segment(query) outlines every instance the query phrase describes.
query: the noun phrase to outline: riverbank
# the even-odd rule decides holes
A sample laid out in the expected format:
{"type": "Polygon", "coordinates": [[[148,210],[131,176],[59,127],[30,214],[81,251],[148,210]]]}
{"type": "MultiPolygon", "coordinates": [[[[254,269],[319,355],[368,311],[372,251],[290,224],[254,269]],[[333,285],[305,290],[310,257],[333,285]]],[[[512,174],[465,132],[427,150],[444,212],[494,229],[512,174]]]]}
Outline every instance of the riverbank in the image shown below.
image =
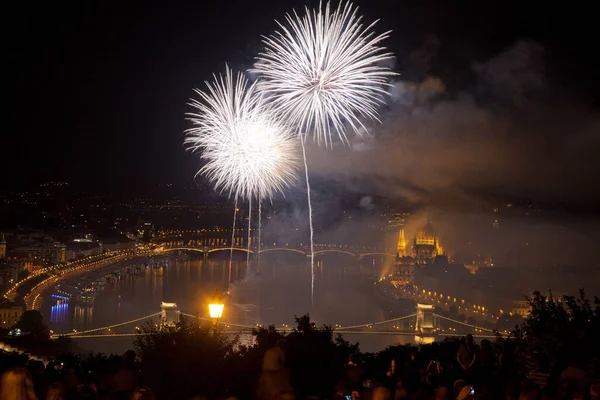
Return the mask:
{"type": "Polygon", "coordinates": [[[106,253],[100,255],[88,257],[84,259],[64,264],[51,266],[40,270],[10,287],[3,295],[5,298],[17,303],[23,302],[26,309],[38,309],[41,303],[39,299],[43,292],[60,281],[81,274],[91,272],[117,262],[137,257],[148,256],[154,253],[152,250],[126,250],[126,251],[106,253]]]}

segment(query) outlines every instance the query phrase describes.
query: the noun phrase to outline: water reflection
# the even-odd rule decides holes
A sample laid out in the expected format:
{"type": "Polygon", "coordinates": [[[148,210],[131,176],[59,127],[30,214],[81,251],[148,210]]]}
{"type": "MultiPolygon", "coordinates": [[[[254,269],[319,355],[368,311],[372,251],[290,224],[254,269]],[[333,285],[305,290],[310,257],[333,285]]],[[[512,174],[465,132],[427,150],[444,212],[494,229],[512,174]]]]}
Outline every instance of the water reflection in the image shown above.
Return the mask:
{"type": "Polygon", "coordinates": [[[91,329],[93,328],[93,306],[81,306],[76,304],[74,308],[73,319],[73,323],[74,329],[81,331],[91,329]]]}
{"type": "MultiPolygon", "coordinates": [[[[69,332],[75,329],[79,331],[115,324],[158,312],[161,302],[176,302],[181,311],[195,315],[206,315],[208,300],[215,290],[230,290],[231,295],[225,311],[225,321],[247,325],[255,323],[294,326],[294,317],[309,313],[318,324],[349,325],[378,321],[395,316],[408,314],[410,310],[391,310],[377,301],[373,295],[373,281],[379,277],[384,263],[377,261],[374,266],[370,259],[360,263],[353,258],[342,256],[323,257],[315,265],[316,281],[314,303],[310,301],[310,264],[304,257],[296,255],[282,257],[276,256],[261,256],[260,273],[256,273],[257,265],[247,263],[244,255],[232,262],[232,284],[229,284],[229,263],[228,254],[219,258],[204,260],[200,257],[184,259],[172,257],[160,265],[149,265],[148,260],[137,260],[111,266],[86,278],[97,281],[110,273],[118,273],[119,279],[108,280],[97,289],[93,306],[69,304],[63,300],[55,301],[48,295],[44,303],[47,308],[42,312],[50,316],[50,328],[57,332],[69,332]]],[[[403,339],[388,337],[367,338],[359,337],[361,344],[374,343],[377,349],[403,339]]],[[[102,351],[117,351],[112,347],[119,339],[101,339],[110,342],[102,351]]],[[[86,346],[91,346],[92,339],[85,339],[86,346]]],[[[125,348],[131,347],[131,339],[127,339],[125,348]]]]}
{"type": "Polygon", "coordinates": [[[56,326],[63,324],[67,321],[68,317],[68,313],[69,305],[68,300],[58,299],[55,305],[52,306],[50,316],[50,322],[56,326]]]}

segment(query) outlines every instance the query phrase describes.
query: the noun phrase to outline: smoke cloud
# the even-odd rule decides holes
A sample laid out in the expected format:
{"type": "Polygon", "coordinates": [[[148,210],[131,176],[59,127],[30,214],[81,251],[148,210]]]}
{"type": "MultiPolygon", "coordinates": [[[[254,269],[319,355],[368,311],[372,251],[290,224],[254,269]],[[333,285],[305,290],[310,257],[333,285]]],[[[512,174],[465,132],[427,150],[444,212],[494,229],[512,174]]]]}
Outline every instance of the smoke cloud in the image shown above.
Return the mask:
{"type": "MultiPolygon", "coordinates": [[[[369,134],[352,139],[350,148],[339,145],[332,150],[313,147],[308,150],[310,178],[324,182],[312,184],[315,209],[315,225],[320,241],[370,244],[381,240],[394,241],[395,231],[375,237],[363,227],[381,223],[384,202],[410,211],[412,215],[407,219],[406,236],[409,242],[430,217],[450,255],[464,262],[492,254],[501,266],[538,267],[552,265],[595,264],[594,243],[599,240],[596,220],[578,220],[568,215],[563,220],[539,210],[569,205],[590,205],[600,199],[596,178],[600,165],[599,116],[583,98],[556,84],[555,78],[545,62],[544,49],[535,42],[521,41],[486,61],[472,65],[473,81],[460,90],[452,89],[440,77],[426,76],[420,81],[395,81],[391,90],[392,104],[384,111],[382,124],[371,127],[369,134]],[[531,209],[505,210],[511,199],[530,199],[531,209]],[[341,211],[348,208],[362,211],[362,216],[345,216],[341,211]],[[492,209],[499,206],[504,210],[494,215],[492,209]],[[499,222],[499,229],[492,228],[495,222],[499,222]]],[[[288,200],[291,212],[270,221],[264,231],[279,235],[297,226],[300,237],[307,231],[306,199],[304,192],[288,200]]],[[[432,44],[418,59],[426,66],[436,48],[432,44]]]]}
{"type": "Polygon", "coordinates": [[[542,199],[552,202],[576,202],[588,200],[592,194],[597,201],[598,193],[595,176],[600,167],[598,155],[600,123],[599,115],[591,110],[587,102],[555,84],[545,65],[543,48],[538,43],[522,41],[485,62],[472,65],[473,84],[462,90],[450,92],[441,78],[430,76],[419,82],[396,81],[391,91],[393,102],[384,115],[383,124],[372,127],[370,134],[353,140],[350,148],[338,148],[333,151],[314,148],[309,151],[311,174],[350,182],[360,178],[377,184],[377,192],[393,198],[403,198],[417,203],[434,201],[436,196],[470,197],[472,193],[542,199]]]}

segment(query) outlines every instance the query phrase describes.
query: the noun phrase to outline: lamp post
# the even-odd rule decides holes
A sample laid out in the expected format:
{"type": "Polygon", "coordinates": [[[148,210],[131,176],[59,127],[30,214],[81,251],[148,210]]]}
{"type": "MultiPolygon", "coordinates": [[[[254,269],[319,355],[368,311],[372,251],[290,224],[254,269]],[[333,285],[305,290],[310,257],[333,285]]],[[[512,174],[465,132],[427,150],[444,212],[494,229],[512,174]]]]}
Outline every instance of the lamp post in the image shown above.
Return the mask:
{"type": "Polygon", "coordinates": [[[209,313],[210,317],[213,321],[215,332],[218,327],[219,320],[222,316],[224,308],[224,303],[221,295],[217,291],[208,306],[209,308],[209,313]]]}

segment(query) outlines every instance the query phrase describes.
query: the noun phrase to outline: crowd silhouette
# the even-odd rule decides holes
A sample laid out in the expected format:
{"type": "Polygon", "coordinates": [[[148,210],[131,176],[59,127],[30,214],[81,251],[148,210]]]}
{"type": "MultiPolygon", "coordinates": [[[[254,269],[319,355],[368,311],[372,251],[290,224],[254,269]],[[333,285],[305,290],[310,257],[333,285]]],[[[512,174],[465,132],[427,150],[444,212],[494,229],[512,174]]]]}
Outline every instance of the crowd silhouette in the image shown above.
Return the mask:
{"type": "Polygon", "coordinates": [[[18,353],[0,353],[0,400],[65,399],[109,399],[284,400],[304,399],[365,400],[467,400],[550,400],[599,399],[600,303],[599,299],[588,300],[583,292],[579,296],[554,299],[536,293],[531,300],[532,312],[513,332],[510,338],[484,339],[477,343],[471,335],[420,346],[392,346],[377,353],[361,353],[358,344],[349,343],[327,326],[317,327],[307,315],[296,319],[296,329],[284,337],[272,327],[259,329],[254,332],[255,344],[251,346],[191,320],[183,320],[175,327],[160,329],[150,326],[136,339],[135,350],[121,355],[62,355],[45,364],[18,353]]]}

